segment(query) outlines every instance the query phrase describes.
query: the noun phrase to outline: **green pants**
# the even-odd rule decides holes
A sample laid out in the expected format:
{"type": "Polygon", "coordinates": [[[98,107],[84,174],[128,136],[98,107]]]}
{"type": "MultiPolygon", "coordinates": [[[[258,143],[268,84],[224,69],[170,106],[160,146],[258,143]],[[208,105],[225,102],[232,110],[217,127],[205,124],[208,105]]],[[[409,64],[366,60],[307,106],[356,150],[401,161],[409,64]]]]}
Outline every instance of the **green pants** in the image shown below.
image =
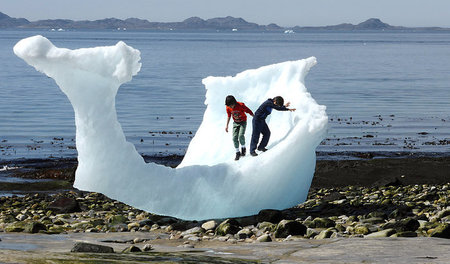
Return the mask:
{"type": "Polygon", "coordinates": [[[239,148],[239,143],[243,146],[245,146],[245,133],[247,122],[246,121],[239,123],[233,122],[233,133],[232,137],[234,145],[235,148],[239,148]]]}

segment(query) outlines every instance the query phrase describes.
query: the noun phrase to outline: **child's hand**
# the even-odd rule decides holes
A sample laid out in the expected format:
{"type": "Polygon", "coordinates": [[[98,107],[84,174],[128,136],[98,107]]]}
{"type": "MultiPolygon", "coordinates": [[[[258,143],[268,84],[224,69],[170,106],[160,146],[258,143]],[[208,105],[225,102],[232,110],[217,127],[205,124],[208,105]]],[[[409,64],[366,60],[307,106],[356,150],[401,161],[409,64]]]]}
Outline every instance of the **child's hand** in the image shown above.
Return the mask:
{"type": "Polygon", "coordinates": [[[228,126],[226,126],[225,130],[228,134],[228,126]]]}
{"type": "Polygon", "coordinates": [[[290,103],[291,102],[287,102],[285,105],[285,107],[289,107],[290,103]]]}
{"type": "Polygon", "coordinates": [[[297,110],[294,108],[293,109],[289,109],[289,111],[293,112],[297,110]]]}

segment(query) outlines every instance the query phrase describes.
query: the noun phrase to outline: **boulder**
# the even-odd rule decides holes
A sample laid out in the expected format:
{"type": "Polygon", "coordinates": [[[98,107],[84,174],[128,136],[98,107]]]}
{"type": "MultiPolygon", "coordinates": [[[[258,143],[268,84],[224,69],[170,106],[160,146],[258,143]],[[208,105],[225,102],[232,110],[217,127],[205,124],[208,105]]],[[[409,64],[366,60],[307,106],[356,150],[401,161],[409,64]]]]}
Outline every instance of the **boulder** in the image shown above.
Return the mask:
{"type": "Polygon", "coordinates": [[[80,212],[81,210],[78,202],[75,198],[69,197],[63,197],[65,196],[57,198],[55,200],[48,205],[47,209],[53,211],[57,213],[67,213],[80,212]]]}
{"type": "Polygon", "coordinates": [[[285,238],[290,235],[302,235],[306,234],[306,230],[307,230],[306,226],[302,224],[299,222],[292,220],[282,220],[277,226],[276,231],[275,229],[274,236],[277,238],[285,238]]]}
{"type": "Polygon", "coordinates": [[[354,233],[356,234],[360,234],[365,235],[369,233],[370,233],[368,226],[359,224],[354,227],[354,233]]]}
{"type": "Polygon", "coordinates": [[[234,236],[239,239],[243,239],[250,238],[253,234],[253,233],[250,229],[246,228],[245,228],[241,230],[234,236]]]}
{"type": "Polygon", "coordinates": [[[208,221],[202,224],[201,226],[204,230],[208,231],[209,230],[214,230],[217,226],[217,222],[213,220],[209,220],[211,221],[208,221]]]}
{"type": "Polygon", "coordinates": [[[389,222],[384,225],[383,224],[383,229],[388,229],[392,228],[396,230],[397,232],[416,231],[420,226],[420,222],[419,224],[418,220],[411,218],[407,218],[394,222],[389,222]]]}
{"type": "Polygon", "coordinates": [[[114,251],[112,247],[94,244],[81,242],[77,242],[71,250],[71,252],[79,252],[98,253],[114,253],[114,251]]]}
{"type": "Polygon", "coordinates": [[[392,235],[391,237],[417,237],[417,233],[412,231],[402,231],[404,232],[399,232],[397,233],[392,235]]]}
{"type": "Polygon", "coordinates": [[[47,227],[43,224],[39,222],[30,222],[25,224],[24,232],[29,233],[37,233],[42,230],[43,231],[47,231],[47,227]]]}
{"type": "Polygon", "coordinates": [[[270,232],[274,232],[276,229],[277,225],[270,222],[260,222],[257,226],[257,228],[261,230],[263,232],[269,231],[270,232]]]}
{"type": "Polygon", "coordinates": [[[387,229],[383,230],[366,235],[365,237],[370,238],[376,238],[385,237],[389,237],[396,233],[395,229],[387,229]]]}
{"type": "Polygon", "coordinates": [[[133,245],[131,246],[130,246],[126,248],[121,252],[123,253],[129,253],[138,252],[142,252],[142,250],[138,247],[133,245]]]}
{"type": "Polygon", "coordinates": [[[145,252],[153,250],[153,248],[151,244],[145,244],[143,248],[144,253],[145,252]]]}
{"type": "Polygon", "coordinates": [[[271,235],[265,234],[257,238],[257,241],[260,242],[271,242],[272,240],[270,236],[271,235]]]}
{"type": "Polygon", "coordinates": [[[318,217],[313,220],[312,221],[310,226],[308,227],[315,228],[328,228],[333,227],[335,226],[335,222],[332,220],[328,218],[322,218],[318,217]]]}
{"type": "Polygon", "coordinates": [[[430,235],[430,237],[434,237],[445,238],[449,239],[450,237],[450,224],[444,223],[445,224],[441,224],[437,227],[434,230],[430,235]]]}
{"type": "Polygon", "coordinates": [[[329,238],[333,235],[333,231],[328,229],[327,230],[323,230],[319,233],[320,234],[316,236],[315,239],[324,239],[329,238]]]}
{"type": "Polygon", "coordinates": [[[236,220],[232,219],[227,219],[218,226],[215,231],[215,234],[220,236],[224,236],[228,234],[232,234],[233,235],[237,233],[240,229],[239,224],[236,220]]]}
{"type": "Polygon", "coordinates": [[[266,222],[277,223],[281,221],[283,217],[283,215],[281,211],[280,210],[268,209],[264,209],[259,212],[256,218],[257,222],[266,222]]]}
{"type": "Polygon", "coordinates": [[[149,219],[146,219],[139,221],[139,226],[142,227],[146,225],[149,226],[151,226],[155,223],[151,220],[149,219]]]}
{"type": "Polygon", "coordinates": [[[181,237],[182,235],[183,237],[187,235],[196,234],[201,234],[205,232],[205,231],[206,230],[201,227],[195,227],[190,229],[189,229],[181,233],[181,237]]]}
{"type": "Polygon", "coordinates": [[[20,232],[24,231],[25,227],[25,224],[22,222],[13,222],[15,223],[8,224],[4,229],[5,232],[20,232]]]}
{"type": "Polygon", "coordinates": [[[122,215],[113,215],[115,216],[111,216],[108,220],[108,222],[110,225],[114,225],[127,224],[129,221],[127,217],[122,215]]]}

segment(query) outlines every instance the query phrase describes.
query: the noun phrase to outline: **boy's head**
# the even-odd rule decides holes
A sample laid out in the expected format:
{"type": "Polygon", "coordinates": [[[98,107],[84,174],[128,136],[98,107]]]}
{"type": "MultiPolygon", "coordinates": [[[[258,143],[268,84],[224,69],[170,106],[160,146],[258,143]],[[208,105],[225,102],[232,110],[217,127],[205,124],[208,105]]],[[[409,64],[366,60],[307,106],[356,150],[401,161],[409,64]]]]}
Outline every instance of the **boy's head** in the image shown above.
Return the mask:
{"type": "Polygon", "coordinates": [[[226,106],[233,108],[236,104],[237,102],[234,96],[230,95],[229,94],[226,98],[225,103],[226,106]]]}
{"type": "Polygon", "coordinates": [[[273,98],[274,103],[278,106],[283,106],[284,104],[284,100],[281,96],[277,96],[273,98]]]}

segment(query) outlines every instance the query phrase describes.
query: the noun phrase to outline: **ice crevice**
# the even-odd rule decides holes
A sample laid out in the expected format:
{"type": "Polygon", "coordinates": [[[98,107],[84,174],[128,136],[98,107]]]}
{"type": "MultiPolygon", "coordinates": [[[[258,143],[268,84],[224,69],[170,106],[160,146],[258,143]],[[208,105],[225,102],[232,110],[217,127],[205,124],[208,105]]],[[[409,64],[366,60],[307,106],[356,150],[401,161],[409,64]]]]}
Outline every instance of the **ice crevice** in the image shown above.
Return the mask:
{"type": "MultiPolygon", "coordinates": [[[[152,163],[146,163],[131,143],[127,141],[117,117],[115,106],[115,97],[121,84],[132,80],[133,76],[137,75],[141,67],[139,51],[121,42],[113,46],[98,47],[73,50],[55,47],[46,37],[34,36],[20,41],[14,46],[14,53],[37,70],[54,79],[56,83],[67,96],[74,109],[76,129],[76,146],[78,153],[78,167],[76,171],[74,186],[81,190],[99,192],[135,207],[152,213],[192,220],[233,217],[255,214],[264,209],[285,209],[305,201],[313,177],[316,159],[315,150],[326,134],[328,120],[324,106],[317,104],[304,85],[305,76],[316,63],[316,57],[284,62],[244,71],[234,76],[204,78],[203,83],[206,89],[206,109],[200,126],[189,146],[181,164],[174,169],[152,163]],[[246,156],[237,162],[233,160],[235,151],[231,139],[231,135],[224,130],[226,118],[224,99],[230,93],[254,111],[265,100],[278,95],[283,96],[297,112],[273,112],[267,121],[272,133],[268,151],[256,157],[246,156]]],[[[251,135],[251,117],[249,117],[246,134],[247,144],[251,135]]]]}

